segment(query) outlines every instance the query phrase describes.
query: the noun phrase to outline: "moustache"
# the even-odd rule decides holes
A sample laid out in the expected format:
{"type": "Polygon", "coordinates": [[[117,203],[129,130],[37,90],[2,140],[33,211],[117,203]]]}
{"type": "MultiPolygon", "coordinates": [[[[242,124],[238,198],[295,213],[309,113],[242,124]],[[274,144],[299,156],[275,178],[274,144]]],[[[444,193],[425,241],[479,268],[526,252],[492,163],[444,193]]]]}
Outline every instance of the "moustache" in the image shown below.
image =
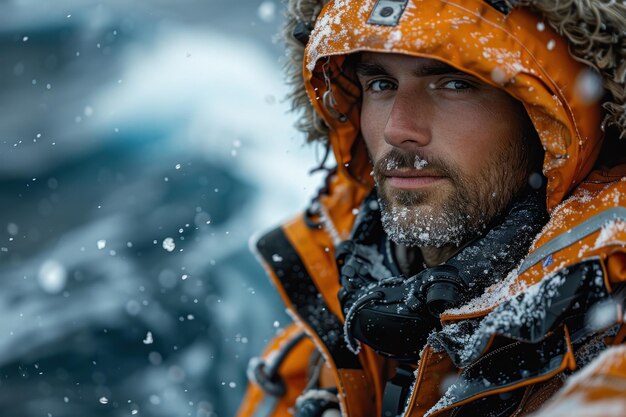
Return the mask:
{"type": "Polygon", "coordinates": [[[401,169],[418,170],[427,170],[428,173],[440,176],[454,177],[454,170],[444,162],[438,159],[430,157],[426,157],[418,152],[403,151],[394,148],[381,158],[374,163],[373,171],[374,177],[377,181],[384,179],[392,171],[401,169]]]}

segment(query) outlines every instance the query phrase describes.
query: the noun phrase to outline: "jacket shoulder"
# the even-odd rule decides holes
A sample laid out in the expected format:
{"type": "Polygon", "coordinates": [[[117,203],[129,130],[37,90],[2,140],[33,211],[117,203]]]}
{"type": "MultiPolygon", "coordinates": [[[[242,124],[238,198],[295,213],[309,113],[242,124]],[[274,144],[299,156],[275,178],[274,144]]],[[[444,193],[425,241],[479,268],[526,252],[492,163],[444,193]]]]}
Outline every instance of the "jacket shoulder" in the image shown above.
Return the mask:
{"type": "Polygon", "coordinates": [[[556,393],[544,407],[531,417],[621,417],[626,415],[626,346],[622,345],[608,348],[599,356],[567,381],[564,387],[556,393]]]}
{"type": "MultiPolygon", "coordinates": [[[[617,172],[624,171],[624,177],[617,176],[615,170],[603,172],[595,172],[575,190],[573,194],[553,211],[549,222],[537,238],[528,256],[519,268],[519,283],[525,286],[534,284],[545,276],[569,266],[591,258],[600,258],[607,265],[622,257],[626,243],[626,166],[621,166],[617,172]]],[[[624,272],[612,267],[608,274],[612,283],[624,281],[624,272]]]]}

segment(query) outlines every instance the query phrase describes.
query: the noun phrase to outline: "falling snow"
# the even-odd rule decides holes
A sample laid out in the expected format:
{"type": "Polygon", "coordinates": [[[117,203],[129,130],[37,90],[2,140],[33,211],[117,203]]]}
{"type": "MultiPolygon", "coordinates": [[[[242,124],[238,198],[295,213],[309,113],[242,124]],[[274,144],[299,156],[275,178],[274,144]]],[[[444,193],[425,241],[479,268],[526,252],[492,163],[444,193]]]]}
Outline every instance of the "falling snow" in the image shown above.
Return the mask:
{"type": "Polygon", "coordinates": [[[38,280],[41,287],[46,293],[55,294],[59,293],[65,288],[67,281],[67,271],[63,264],[55,260],[48,260],[41,265],[38,275],[38,280]]]}
{"type": "Polygon", "coordinates": [[[276,16],[276,12],[277,6],[273,1],[263,1],[258,8],[258,16],[263,22],[270,23],[275,20],[276,16]]]}
{"type": "Polygon", "coordinates": [[[176,247],[176,245],[173,238],[169,237],[163,240],[162,245],[163,249],[164,249],[169,252],[173,252],[176,247]]]}
{"type": "Polygon", "coordinates": [[[153,343],[154,342],[152,334],[152,332],[148,331],[146,334],[145,338],[143,340],[143,344],[149,345],[153,343]]]}

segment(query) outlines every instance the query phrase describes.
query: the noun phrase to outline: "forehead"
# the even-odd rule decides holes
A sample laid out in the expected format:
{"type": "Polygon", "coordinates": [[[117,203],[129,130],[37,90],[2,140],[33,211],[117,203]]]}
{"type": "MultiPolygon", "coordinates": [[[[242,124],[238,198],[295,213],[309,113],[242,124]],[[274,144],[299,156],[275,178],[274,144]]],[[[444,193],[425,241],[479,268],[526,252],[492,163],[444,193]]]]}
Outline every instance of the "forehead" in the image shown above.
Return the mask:
{"type": "Polygon", "coordinates": [[[389,53],[364,52],[359,55],[357,66],[357,70],[374,66],[389,70],[391,69],[410,70],[420,75],[430,75],[444,73],[465,73],[444,62],[432,58],[418,57],[403,54],[389,53]]]}

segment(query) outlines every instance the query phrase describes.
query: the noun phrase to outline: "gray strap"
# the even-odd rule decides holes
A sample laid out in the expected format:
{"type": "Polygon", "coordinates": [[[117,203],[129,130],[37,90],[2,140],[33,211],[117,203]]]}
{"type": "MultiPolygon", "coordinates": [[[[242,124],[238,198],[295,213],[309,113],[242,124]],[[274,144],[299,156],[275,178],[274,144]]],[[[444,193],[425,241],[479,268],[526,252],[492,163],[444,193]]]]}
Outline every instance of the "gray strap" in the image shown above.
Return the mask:
{"type": "Polygon", "coordinates": [[[615,207],[604,211],[589,219],[568,231],[557,236],[527,257],[519,268],[518,274],[521,274],[545,258],[554,253],[573,244],[600,229],[610,221],[620,219],[626,221],[626,207],[615,207]]]}

